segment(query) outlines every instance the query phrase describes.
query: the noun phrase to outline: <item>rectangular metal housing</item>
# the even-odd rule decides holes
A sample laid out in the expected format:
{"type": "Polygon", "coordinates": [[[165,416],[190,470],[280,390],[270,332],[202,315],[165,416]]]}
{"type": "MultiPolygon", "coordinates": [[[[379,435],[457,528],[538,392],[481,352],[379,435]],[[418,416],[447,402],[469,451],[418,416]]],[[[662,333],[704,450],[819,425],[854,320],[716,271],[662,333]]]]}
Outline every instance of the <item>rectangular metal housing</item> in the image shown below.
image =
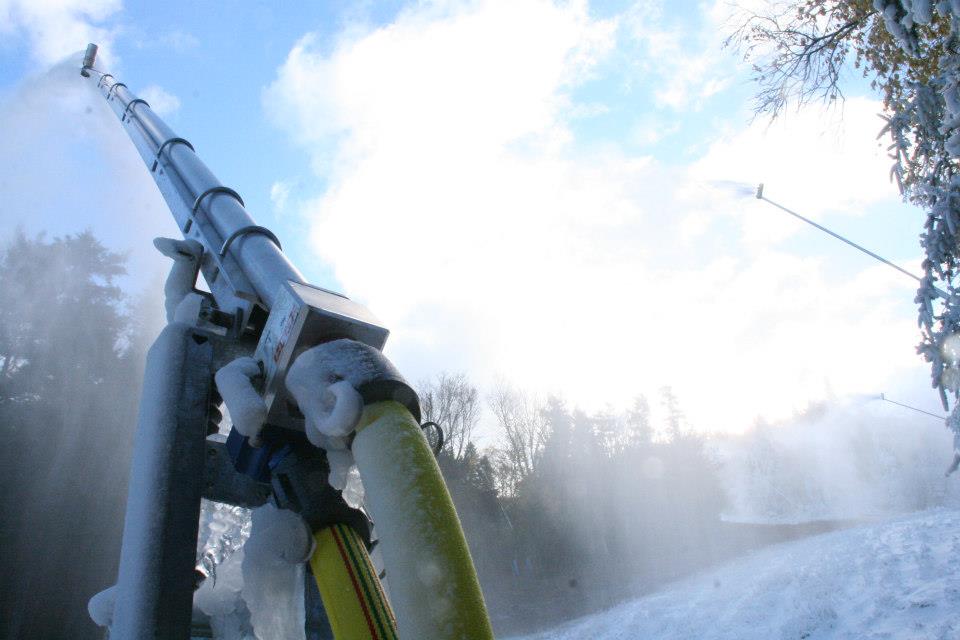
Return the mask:
{"type": "Polygon", "coordinates": [[[343,338],[355,340],[382,350],[389,333],[366,307],[338,294],[316,287],[292,281],[288,281],[276,298],[254,355],[264,368],[264,383],[263,394],[268,410],[267,424],[303,430],[303,418],[295,404],[285,393],[284,378],[287,370],[299,353],[320,343],[343,338]]]}

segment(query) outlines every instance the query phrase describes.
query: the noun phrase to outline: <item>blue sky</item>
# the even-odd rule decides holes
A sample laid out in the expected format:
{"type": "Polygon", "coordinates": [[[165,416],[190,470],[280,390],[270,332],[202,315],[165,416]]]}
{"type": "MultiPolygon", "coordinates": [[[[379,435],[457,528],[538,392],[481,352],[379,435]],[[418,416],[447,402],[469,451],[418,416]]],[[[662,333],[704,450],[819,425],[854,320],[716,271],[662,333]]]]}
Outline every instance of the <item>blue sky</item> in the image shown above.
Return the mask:
{"type": "Polygon", "coordinates": [[[813,399],[886,390],[936,408],[912,345],[917,342],[910,281],[767,206],[718,186],[719,182],[767,183],[767,194],[917,271],[922,213],[900,202],[887,180],[875,100],[854,81],[843,111],[790,113],[777,125],[751,121],[748,69],[721,45],[729,14],[727,2],[497,2],[153,3],[112,0],[60,0],[39,6],[23,0],[0,0],[0,104],[7,126],[22,132],[0,152],[12,178],[0,183],[8,205],[1,227],[68,232],[90,226],[117,248],[131,251],[136,278],[147,282],[146,235],[165,232],[162,205],[119,135],[100,122],[73,129],[69,120],[86,98],[44,80],[50,66],[94,40],[103,46],[101,65],[147,98],[225,183],[241,192],[254,218],[277,231],[288,254],[314,283],[341,290],[366,303],[394,329],[388,352],[414,380],[446,370],[467,370],[485,388],[504,380],[539,393],[559,393],[588,408],[625,406],[634,394],[672,384],[697,427],[739,431],[757,416],[787,416],[813,399]],[[94,196],[116,188],[143,213],[131,223],[118,224],[117,197],[94,196]],[[39,201],[29,199],[28,185],[59,184],[39,201]]]}

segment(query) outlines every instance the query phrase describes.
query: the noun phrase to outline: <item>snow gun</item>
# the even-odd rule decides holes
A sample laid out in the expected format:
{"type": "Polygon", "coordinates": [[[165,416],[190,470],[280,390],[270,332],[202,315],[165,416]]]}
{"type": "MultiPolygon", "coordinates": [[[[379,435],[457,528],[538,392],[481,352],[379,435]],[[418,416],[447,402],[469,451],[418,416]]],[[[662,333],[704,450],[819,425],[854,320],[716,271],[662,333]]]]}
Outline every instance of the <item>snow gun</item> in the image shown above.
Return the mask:
{"type": "Polygon", "coordinates": [[[275,522],[267,537],[302,541],[299,551],[279,550],[276,562],[308,563],[335,640],[493,638],[477,577],[456,512],[420,419],[419,397],[381,352],[389,333],[366,308],[342,295],[310,284],[283,254],[280,239],[253,221],[237,191],[221,184],[199,158],[189,140],[178,136],[122,82],[95,68],[97,46],[90,44],[80,73],[105,98],[140,154],[182,233],[182,239],[157,238],[153,244],[174,262],[165,285],[167,324],[149,350],[135,440],[117,584],[91,599],[90,614],[116,640],[185,639],[196,633],[194,593],[206,578],[197,557],[201,498],[230,505],[297,513],[285,532],[275,522]],[[368,554],[375,543],[380,549],[389,586],[389,600],[368,554]],[[233,423],[228,436],[219,434],[220,404],[225,404],[233,423]],[[366,492],[363,504],[348,489],[357,472],[366,492]],[[201,272],[207,289],[196,287],[201,272]]]}

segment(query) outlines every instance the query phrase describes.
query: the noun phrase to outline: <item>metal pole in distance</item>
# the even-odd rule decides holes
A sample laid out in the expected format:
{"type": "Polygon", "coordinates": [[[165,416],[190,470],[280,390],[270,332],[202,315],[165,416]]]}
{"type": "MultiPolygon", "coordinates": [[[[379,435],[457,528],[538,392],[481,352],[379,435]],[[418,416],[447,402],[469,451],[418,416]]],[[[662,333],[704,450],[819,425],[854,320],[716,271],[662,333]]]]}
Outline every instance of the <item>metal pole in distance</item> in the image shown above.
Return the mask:
{"type": "MultiPolygon", "coordinates": [[[[843,242],[873,258],[889,266],[907,276],[919,282],[921,278],[877,254],[854,242],[807,218],[771,200],[763,195],[764,186],[761,182],[756,192],[756,199],[762,200],[812,226],[843,242]]],[[[945,297],[942,291],[940,294],[945,297]]]]}
{"type": "Polygon", "coordinates": [[[891,400],[886,397],[884,393],[880,393],[880,399],[883,401],[929,416],[936,418],[939,420],[945,420],[947,417],[936,414],[902,403],[891,400]]]}

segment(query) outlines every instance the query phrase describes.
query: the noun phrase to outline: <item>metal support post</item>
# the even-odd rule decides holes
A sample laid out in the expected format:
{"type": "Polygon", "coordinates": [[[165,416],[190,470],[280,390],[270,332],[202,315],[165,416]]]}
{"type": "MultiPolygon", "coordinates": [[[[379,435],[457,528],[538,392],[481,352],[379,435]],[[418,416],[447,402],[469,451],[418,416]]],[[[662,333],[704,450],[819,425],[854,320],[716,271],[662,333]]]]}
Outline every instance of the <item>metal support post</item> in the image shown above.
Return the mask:
{"type": "Polygon", "coordinates": [[[208,334],[183,324],[171,324],[164,329],[151,348],[148,356],[135,443],[121,554],[112,637],[127,639],[187,639],[190,633],[196,547],[206,445],[207,414],[212,388],[213,348],[208,334]]]}

